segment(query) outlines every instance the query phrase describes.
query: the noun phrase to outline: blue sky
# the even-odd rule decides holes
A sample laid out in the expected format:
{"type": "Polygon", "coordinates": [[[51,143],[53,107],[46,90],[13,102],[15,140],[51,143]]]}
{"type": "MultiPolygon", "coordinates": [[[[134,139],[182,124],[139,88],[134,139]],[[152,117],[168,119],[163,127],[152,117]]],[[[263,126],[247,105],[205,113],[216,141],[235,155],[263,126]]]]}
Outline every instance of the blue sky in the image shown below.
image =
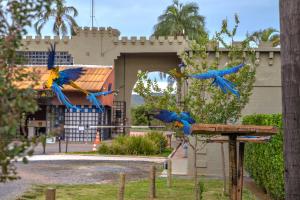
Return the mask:
{"type": "MultiPolygon", "coordinates": [[[[219,30],[222,19],[228,18],[233,24],[233,17],[236,12],[240,17],[240,26],[237,35],[237,39],[244,37],[246,33],[269,27],[273,27],[279,30],[279,0],[192,0],[193,2],[197,2],[200,8],[200,13],[206,17],[206,29],[210,32],[211,36],[216,30],[219,30]]],[[[110,26],[120,30],[122,36],[150,36],[153,31],[153,27],[157,21],[157,17],[164,11],[166,7],[172,3],[172,0],[94,0],[95,4],[95,26],[110,26]]],[[[79,10],[79,15],[76,19],[80,26],[91,26],[90,9],[91,5],[90,0],[67,0],[67,5],[75,6],[79,10]]],[[[51,26],[49,25],[44,30],[43,35],[51,35],[51,26]]],[[[30,30],[29,35],[35,35],[34,31],[30,30]]],[[[181,2],[192,2],[189,0],[181,0],[181,2]]]]}

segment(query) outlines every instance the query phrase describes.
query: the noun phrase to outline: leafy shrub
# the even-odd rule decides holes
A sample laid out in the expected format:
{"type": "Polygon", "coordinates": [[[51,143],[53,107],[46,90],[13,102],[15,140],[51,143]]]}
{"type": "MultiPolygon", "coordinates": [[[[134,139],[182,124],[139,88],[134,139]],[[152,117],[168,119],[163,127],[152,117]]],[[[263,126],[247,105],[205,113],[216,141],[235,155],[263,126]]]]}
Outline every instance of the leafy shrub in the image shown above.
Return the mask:
{"type": "Polygon", "coordinates": [[[143,105],[139,105],[141,106],[137,106],[131,109],[132,123],[134,125],[146,125],[148,124],[147,111],[148,109],[143,105]]]}
{"type": "Polygon", "coordinates": [[[167,141],[166,137],[161,133],[159,132],[150,132],[145,136],[150,140],[155,143],[156,147],[159,149],[161,149],[161,151],[165,150],[166,147],[168,142],[167,141]]]}
{"type": "MultiPolygon", "coordinates": [[[[261,144],[247,143],[245,151],[245,165],[246,169],[254,180],[261,186],[275,199],[279,200],[284,199],[284,170],[283,147],[283,133],[281,130],[278,134],[272,137],[271,141],[265,144],[261,144]]],[[[282,130],[282,114],[258,114],[256,115],[251,115],[243,117],[243,124],[262,125],[269,125],[276,126],[282,130]]]]}
{"type": "Polygon", "coordinates": [[[113,140],[112,144],[111,145],[103,144],[99,147],[98,152],[100,154],[105,154],[126,155],[153,155],[161,153],[159,152],[165,149],[167,145],[167,141],[165,137],[164,137],[162,133],[154,132],[150,132],[152,133],[149,133],[145,136],[119,136],[113,140]]]}

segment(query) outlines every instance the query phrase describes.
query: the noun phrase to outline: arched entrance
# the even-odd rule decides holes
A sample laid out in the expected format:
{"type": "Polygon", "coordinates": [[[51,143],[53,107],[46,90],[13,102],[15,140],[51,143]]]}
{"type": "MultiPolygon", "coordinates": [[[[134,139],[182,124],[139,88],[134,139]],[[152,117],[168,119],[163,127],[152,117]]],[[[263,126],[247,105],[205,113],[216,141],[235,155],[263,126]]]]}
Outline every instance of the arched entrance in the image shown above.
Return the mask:
{"type": "Polygon", "coordinates": [[[152,72],[155,71],[167,73],[170,70],[178,66],[180,62],[179,56],[175,53],[132,53],[128,54],[121,54],[115,62],[115,88],[121,88],[119,93],[115,100],[122,101],[126,102],[126,124],[130,124],[131,119],[130,114],[131,96],[133,88],[137,80],[137,74],[139,70],[152,72]]]}

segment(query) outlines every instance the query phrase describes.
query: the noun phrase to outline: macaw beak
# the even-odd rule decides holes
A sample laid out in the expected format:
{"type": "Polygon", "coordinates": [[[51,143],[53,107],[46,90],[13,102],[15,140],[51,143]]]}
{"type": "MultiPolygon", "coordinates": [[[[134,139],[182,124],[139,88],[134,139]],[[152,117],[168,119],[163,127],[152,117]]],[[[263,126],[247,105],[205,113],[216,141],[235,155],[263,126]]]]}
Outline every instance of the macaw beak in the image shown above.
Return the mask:
{"type": "Polygon", "coordinates": [[[175,127],[178,128],[182,128],[183,126],[183,124],[179,122],[176,121],[175,123],[175,127]]]}

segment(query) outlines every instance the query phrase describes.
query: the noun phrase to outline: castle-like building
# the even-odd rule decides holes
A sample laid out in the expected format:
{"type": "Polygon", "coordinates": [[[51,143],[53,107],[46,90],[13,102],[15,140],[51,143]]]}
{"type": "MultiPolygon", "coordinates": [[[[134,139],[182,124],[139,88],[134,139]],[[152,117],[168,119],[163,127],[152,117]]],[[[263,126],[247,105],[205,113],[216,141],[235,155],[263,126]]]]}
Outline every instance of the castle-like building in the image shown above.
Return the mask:
{"type": "MultiPolygon", "coordinates": [[[[47,36],[43,37],[38,36],[34,37],[28,36],[22,40],[23,46],[19,49],[19,53],[23,55],[27,60],[27,64],[31,66],[38,66],[45,65],[47,60],[47,51],[50,43],[56,43],[57,51],[57,63],[60,65],[70,65],[75,67],[84,66],[91,68],[98,66],[110,66],[113,70],[114,88],[121,88],[120,92],[113,100],[115,104],[111,103],[111,107],[115,106],[116,109],[112,110],[110,114],[112,118],[121,116],[126,124],[130,121],[130,110],[132,90],[137,80],[137,74],[139,70],[167,72],[172,69],[180,63],[179,55],[184,51],[189,51],[189,41],[185,38],[180,36],[176,37],[152,37],[148,38],[144,37],[120,37],[120,32],[112,28],[93,28],[86,27],[77,29],[77,35],[70,37],[52,37],[47,36]]],[[[243,114],[260,113],[281,113],[281,79],[280,48],[274,48],[268,43],[263,43],[256,49],[256,62],[257,66],[256,79],[253,92],[249,103],[243,111],[243,114]]],[[[209,52],[209,58],[219,57],[220,65],[227,63],[226,49],[221,48],[222,54],[211,49],[209,52]]],[[[89,107],[88,102],[82,101],[83,106],[89,107]]],[[[59,106],[57,100],[54,105],[59,106]]]]}

